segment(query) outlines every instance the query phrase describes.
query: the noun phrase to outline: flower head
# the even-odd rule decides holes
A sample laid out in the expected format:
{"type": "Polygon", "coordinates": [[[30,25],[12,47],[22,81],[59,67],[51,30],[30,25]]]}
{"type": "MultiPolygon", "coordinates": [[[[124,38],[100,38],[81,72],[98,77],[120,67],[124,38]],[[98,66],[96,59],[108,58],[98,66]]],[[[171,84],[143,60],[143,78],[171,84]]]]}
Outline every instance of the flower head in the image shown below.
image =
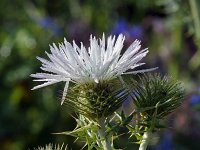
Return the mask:
{"type": "Polygon", "coordinates": [[[44,82],[44,83],[34,87],[32,90],[40,88],[63,81],[66,82],[65,87],[63,94],[62,104],[64,100],[67,93],[69,82],[73,82],[77,84],[91,83],[98,83],[104,81],[108,81],[120,76],[123,74],[134,74],[147,71],[153,70],[155,69],[150,69],[135,71],[126,71],[134,69],[139,66],[144,65],[144,63],[138,63],[142,58],[146,56],[148,52],[147,48],[140,51],[141,46],[140,41],[136,40],[131,44],[127,50],[123,54],[122,51],[123,45],[125,38],[121,33],[116,39],[115,36],[109,36],[106,41],[104,36],[99,40],[94,37],[90,36],[90,46],[87,50],[82,43],[79,48],[73,40],[73,44],[70,44],[65,38],[63,43],[62,43],[57,46],[53,43],[53,45],[50,45],[51,54],[46,52],[46,53],[49,58],[49,60],[39,57],[36,58],[42,62],[42,66],[41,69],[46,73],[41,73],[31,74],[31,77],[37,78],[33,81],[40,81],[44,82]]]}

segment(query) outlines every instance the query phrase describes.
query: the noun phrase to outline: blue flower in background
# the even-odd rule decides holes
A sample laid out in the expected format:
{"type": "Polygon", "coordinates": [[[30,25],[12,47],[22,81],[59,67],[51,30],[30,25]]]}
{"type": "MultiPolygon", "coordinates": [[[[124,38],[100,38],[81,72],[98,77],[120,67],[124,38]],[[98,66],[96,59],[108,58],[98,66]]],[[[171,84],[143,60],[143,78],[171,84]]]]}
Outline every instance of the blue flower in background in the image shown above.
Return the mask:
{"type": "Polygon", "coordinates": [[[120,19],[122,20],[117,21],[113,28],[112,29],[112,34],[119,35],[121,33],[122,33],[128,37],[136,39],[141,39],[143,34],[143,30],[142,26],[138,25],[130,25],[127,21],[120,19]]]}
{"type": "Polygon", "coordinates": [[[190,99],[189,104],[191,107],[196,107],[194,106],[200,105],[200,94],[193,94],[190,99]]]}
{"type": "Polygon", "coordinates": [[[137,39],[141,39],[143,34],[143,28],[139,25],[135,25],[131,27],[129,31],[130,36],[137,39]]]}
{"type": "Polygon", "coordinates": [[[60,35],[61,32],[59,26],[54,22],[52,18],[48,17],[45,17],[41,18],[38,22],[39,25],[45,28],[47,28],[51,30],[55,35],[60,35]]]}
{"type": "Polygon", "coordinates": [[[119,35],[121,33],[126,34],[126,33],[128,29],[128,25],[126,21],[124,20],[119,20],[115,25],[112,30],[112,33],[116,35],[119,35]]]}
{"type": "Polygon", "coordinates": [[[163,136],[160,142],[153,148],[151,149],[154,150],[173,150],[174,148],[174,146],[172,138],[172,134],[170,132],[166,132],[163,136]]]}

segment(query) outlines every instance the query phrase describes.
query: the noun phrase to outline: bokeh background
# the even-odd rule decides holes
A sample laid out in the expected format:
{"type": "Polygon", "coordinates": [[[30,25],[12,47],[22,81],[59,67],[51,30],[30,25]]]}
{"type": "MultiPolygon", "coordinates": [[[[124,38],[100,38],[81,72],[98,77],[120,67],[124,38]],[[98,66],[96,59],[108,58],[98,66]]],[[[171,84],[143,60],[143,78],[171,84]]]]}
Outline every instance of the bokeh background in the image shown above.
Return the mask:
{"type": "MultiPolygon", "coordinates": [[[[81,149],[82,143],[74,143],[74,138],[67,136],[50,134],[52,133],[71,130],[75,127],[75,121],[70,115],[72,112],[63,106],[60,108],[60,99],[64,84],[63,82],[55,85],[34,91],[29,90],[38,83],[34,83],[29,75],[32,73],[39,72],[40,62],[36,60],[36,56],[46,57],[44,52],[49,50],[49,44],[62,42],[64,37],[69,41],[75,40],[78,44],[81,41],[88,46],[90,33],[101,38],[103,31],[107,37],[110,33],[116,35],[123,33],[126,37],[125,48],[136,39],[141,40],[143,47],[148,47],[150,52],[148,56],[143,60],[148,64],[144,67],[159,67],[158,72],[168,75],[183,82],[186,89],[186,96],[183,104],[178,110],[168,117],[165,123],[169,128],[158,132],[159,138],[156,145],[149,147],[153,150],[196,150],[200,149],[200,65],[200,12],[200,0],[12,0],[1,0],[0,3],[0,150],[31,150],[40,145],[51,143],[67,144],[70,149],[81,149]]],[[[123,139],[117,142],[118,148],[137,149],[138,146],[123,139]]]]}

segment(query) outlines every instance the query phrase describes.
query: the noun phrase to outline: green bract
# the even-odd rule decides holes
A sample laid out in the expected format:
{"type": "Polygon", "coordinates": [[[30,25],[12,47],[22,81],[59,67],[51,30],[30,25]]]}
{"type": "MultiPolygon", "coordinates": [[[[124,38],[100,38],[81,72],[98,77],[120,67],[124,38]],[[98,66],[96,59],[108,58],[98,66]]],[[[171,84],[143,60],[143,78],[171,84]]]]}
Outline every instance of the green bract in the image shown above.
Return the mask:
{"type": "Polygon", "coordinates": [[[148,74],[138,78],[140,79],[136,82],[134,82],[135,87],[132,93],[133,93],[134,97],[134,102],[138,111],[141,111],[141,113],[146,119],[150,119],[153,117],[160,119],[164,117],[175,110],[176,108],[180,106],[184,95],[184,90],[180,82],[178,82],[169,78],[165,76],[162,77],[161,75],[157,74],[154,75],[148,74]]]}
{"type": "Polygon", "coordinates": [[[84,115],[85,116],[94,120],[98,120],[98,119],[103,117],[107,117],[110,115],[119,108],[126,99],[128,96],[129,91],[120,84],[118,80],[114,80],[112,81],[106,82],[106,81],[98,83],[98,84],[94,83],[90,83],[81,85],[75,85],[74,87],[70,88],[68,94],[66,98],[65,104],[66,104],[72,108],[79,113],[84,115]]]}

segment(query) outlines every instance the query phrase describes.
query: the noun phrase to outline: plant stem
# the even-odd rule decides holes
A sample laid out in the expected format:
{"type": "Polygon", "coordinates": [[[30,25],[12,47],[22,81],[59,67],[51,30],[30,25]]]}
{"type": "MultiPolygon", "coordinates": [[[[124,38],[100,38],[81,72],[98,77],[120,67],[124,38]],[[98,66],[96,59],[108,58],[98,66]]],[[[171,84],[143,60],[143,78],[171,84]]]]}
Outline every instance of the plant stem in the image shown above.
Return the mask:
{"type": "Polygon", "coordinates": [[[200,64],[199,58],[200,54],[200,43],[199,45],[200,37],[200,19],[198,9],[198,4],[196,0],[189,0],[189,2],[191,10],[192,18],[194,23],[194,27],[195,33],[194,32],[195,37],[195,41],[196,39],[195,43],[198,49],[198,50],[195,55],[191,58],[190,63],[190,64],[192,68],[192,69],[196,69],[200,64]]]}
{"type": "Polygon", "coordinates": [[[103,149],[106,150],[112,150],[111,144],[110,140],[106,137],[106,133],[105,122],[104,124],[105,118],[103,117],[99,119],[99,124],[101,127],[98,132],[99,136],[100,136],[101,142],[103,146],[103,149]]]}
{"type": "Polygon", "coordinates": [[[152,132],[148,131],[144,133],[142,141],[140,145],[139,150],[146,150],[150,140],[151,137],[151,133],[152,132]]]}
{"type": "Polygon", "coordinates": [[[191,9],[191,11],[194,23],[195,33],[197,39],[200,39],[200,21],[198,13],[198,5],[196,1],[197,0],[189,0],[190,5],[191,9]]]}

